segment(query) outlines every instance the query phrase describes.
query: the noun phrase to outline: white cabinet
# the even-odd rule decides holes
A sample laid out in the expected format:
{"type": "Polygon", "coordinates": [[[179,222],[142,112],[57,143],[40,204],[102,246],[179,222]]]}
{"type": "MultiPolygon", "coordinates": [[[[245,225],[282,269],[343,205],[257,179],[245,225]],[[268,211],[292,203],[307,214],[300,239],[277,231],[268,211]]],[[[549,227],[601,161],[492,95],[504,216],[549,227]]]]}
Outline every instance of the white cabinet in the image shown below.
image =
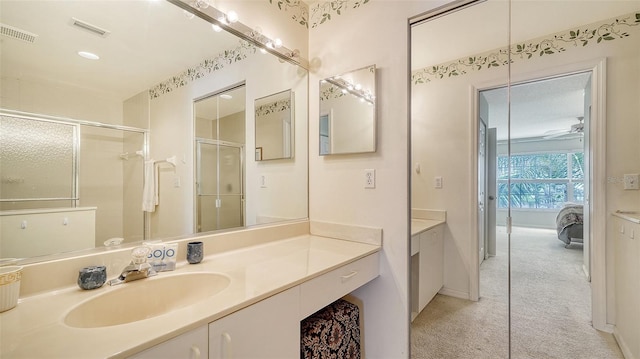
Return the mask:
{"type": "Polygon", "coordinates": [[[615,258],[614,262],[615,270],[615,306],[617,314],[616,327],[614,331],[617,340],[626,358],[640,358],[640,314],[640,270],[640,224],[624,219],[614,218],[616,235],[615,242],[615,258]]]}
{"type": "Polygon", "coordinates": [[[370,281],[379,275],[379,254],[375,253],[327,273],[301,284],[300,314],[300,320],[305,318],[370,281]]]}
{"type": "Polygon", "coordinates": [[[411,237],[411,296],[412,320],[420,313],[433,298],[443,286],[444,280],[444,225],[439,225],[411,237]]]}
{"type": "Polygon", "coordinates": [[[300,298],[299,285],[288,290],[268,298],[209,324],[209,358],[214,359],[222,358],[226,359],[273,358],[297,358],[300,354],[300,325],[299,314],[300,298]]]}
{"type": "Polygon", "coordinates": [[[174,359],[178,358],[185,359],[206,359],[208,356],[208,325],[203,326],[162,343],[130,357],[132,359],[159,359],[163,358],[170,359],[174,359]]]}

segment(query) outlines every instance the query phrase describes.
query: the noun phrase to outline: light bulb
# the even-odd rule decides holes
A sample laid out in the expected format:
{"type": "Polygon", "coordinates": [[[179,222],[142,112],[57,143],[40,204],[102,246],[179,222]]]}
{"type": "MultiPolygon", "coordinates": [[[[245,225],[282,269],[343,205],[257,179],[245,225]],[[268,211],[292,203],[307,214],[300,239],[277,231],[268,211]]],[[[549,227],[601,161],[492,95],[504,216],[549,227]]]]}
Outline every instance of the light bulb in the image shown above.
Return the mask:
{"type": "Polygon", "coordinates": [[[209,7],[209,3],[205,0],[197,0],[195,3],[196,8],[205,9],[209,7]]]}
{"type": "Polygon", "coordinates": [[[189,19],[193,19],[195,15],[192,13],[188,11],[184,10],[183,9],[183,13],[185,17],[189,19]]]}
{"type": "Polygon", "coordinates": [[[348,87],[347,87],[349,91],[353,91],[354,87],[352,85],[348,85],[348,87]]]}
{"type": "Polygon", "coordinates": [[[221,23],[226,25],[227,24],[228,24],[227,20],[225,16],[220,16],[217,20],[221,23]]]}
{"type": "Polygon", "coordinates": [[[232,10],[227,13],[227,18],[230,23],[234,23],[238,21],[238,14],[234,11],[232,10]]]}
{"type": "Polygon", "coordinates": [[[266,47],[267,47],[271,49],[275,48],[274,47],[273,42],[269,41],[266,43],[266,47]]]}
{"type": "Polygon", "coordinates": [[[355,89],[359,91],[359,90],[363,89],[362,88],[361,84],[356,84],[355,87],[355,89]]]}
{"type": "Polygon", "coordinates": [[[267,50],[263,48],[260,48],[260,52],[263,54],[266,54],[267,52],[267,50]]]}
{"type": "Polygon", "coordinates": [[[222,29],[219,25],[213,24],[212,23],[212,27],[215,32],[221,32],[222,30],[222,29]]]}
{"type": "Polygon", "coordinates": [[[346,94],[348,91],[345,89],[343,89],[341,90],[343,94],[346,94]]]}
{"type": "Polygon", "coordinates": [[[279,48],[282,47],[283,44],[281,39],[277,38],[274,40],[274,44],[275,48],[279,48]]]}

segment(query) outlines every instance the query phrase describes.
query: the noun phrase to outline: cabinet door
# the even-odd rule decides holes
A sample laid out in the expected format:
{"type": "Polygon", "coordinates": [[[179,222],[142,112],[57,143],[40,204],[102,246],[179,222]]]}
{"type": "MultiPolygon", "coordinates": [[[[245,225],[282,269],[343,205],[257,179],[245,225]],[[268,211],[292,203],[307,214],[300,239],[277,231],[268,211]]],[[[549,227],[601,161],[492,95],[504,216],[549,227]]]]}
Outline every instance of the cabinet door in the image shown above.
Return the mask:
{"type": "Polygon", "coordinates": [[[419,313],[425,307],[443,286],[444,274],[443,275],[444,265],[444,254],[443,231],[443,226],[438,226],[420,234],[419,267],[419,291],[418,295],[419,299],[419,313]]]}
{"type": "Polygon", "coordinates": [[[130,357],[132,359],[159,359],[163,358],[170,359],[204,359],[208,357],[208,326],[206,325],[164,342],[130,357]]]}
{"type": "Polygon", "coordinates": [[[297,358],[300,354],[299,287],[294,287],[213,322],[209,326],[209,359],[222,359],[235,358],[240,359],[297,358]]]}

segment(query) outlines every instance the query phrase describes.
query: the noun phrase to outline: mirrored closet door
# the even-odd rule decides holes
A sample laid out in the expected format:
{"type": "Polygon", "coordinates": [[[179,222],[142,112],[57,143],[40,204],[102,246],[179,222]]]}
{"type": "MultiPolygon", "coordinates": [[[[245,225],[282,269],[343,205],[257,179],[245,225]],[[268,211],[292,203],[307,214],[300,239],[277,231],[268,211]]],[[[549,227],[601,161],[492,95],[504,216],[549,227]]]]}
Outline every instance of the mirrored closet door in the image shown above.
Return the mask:
{"type": "MultiPolygon", "coordinates": [[[[624,329],[613,338],[612,328],[628,328],[637,317],[624,306],[627,295],[613,288],[615,244],[608,240],[607,219],[612,206],[632,205],[633,198],[627,195],[609,174],[633,163],[623,149],[638,153],[638,146],[629,139],[611,136],[638,130],[638,123],[613,114],[636,113],[627,93],[638,90],[638,78],[622,75],[639,72],[640,12],[637,2],[571,1],[538,2],[489,0],[454,3],[458,6],[413,18],[411,30],[411,111],[412,153],[411,196],[412,222],[433,211],[447,212],[442,228],[441,277],[434,279],[439,290],[424,306],[416,304],[412,294],[411,352],[413,358],[455,357],[460,358],[598,357],[621,358],[625,350],[624,329]],[[620,162],[609,165],[610,151],[620,155],[620,162]]],[[[412,292],[420,292],[425,271],[434,266],[415,259],[434,255],[422,240],[412,241],[412,292]]]]}

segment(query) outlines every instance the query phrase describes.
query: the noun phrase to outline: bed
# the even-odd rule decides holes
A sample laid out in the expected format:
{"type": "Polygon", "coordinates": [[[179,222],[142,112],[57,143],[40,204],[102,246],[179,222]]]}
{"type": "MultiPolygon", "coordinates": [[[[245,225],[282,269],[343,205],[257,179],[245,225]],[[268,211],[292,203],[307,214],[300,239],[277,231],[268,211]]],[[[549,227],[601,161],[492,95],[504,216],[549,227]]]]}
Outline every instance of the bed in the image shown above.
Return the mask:
{"type": "Polygon", "coordinates": [[[583,243],[583,205],[577,204],[567,204],[558,212],[556,219],[556,226],[558,239],[565,243],[565,247],[567,247],[572,243],[583,243]]]}

